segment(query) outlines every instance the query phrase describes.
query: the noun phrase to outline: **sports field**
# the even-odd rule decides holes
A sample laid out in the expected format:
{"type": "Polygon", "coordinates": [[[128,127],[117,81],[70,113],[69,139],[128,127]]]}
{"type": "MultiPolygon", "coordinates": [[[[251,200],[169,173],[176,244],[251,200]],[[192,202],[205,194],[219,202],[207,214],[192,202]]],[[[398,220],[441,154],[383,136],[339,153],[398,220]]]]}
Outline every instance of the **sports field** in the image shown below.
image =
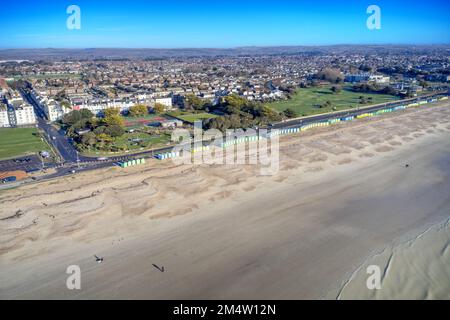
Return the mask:
{"type": "Polygon", "coordinates": [[[43,150],[49,150],[48,145],[44,142],[41,139],[36,128],[2,128],[0,131],[0,159],[7,159],[16,157],[24,155],[33,154],[43,150]]]}
{"type": "Polygon", "coordinates": [[[190,114],[185,114],[178,116],[179,119],[192,123],[193,123],[196,121],[201,121],[217,117],[218,116],[213,114],[207,113],[194,113],[190,114]]]}
{"type": "Polygon", "coordinates": [[[391,95],[381,94],[370,94],[350,91],[350,87],[344,87],[339,93],[333,93],[331,90],[331,86],[327,87],[299,88],[290,100],[281,101],[270,103],[268,105],[278,111],[283,111],[289,108],[295,111],[298,116],[305,116],[353,108],[382,103],[398,99],[397,97],[391,95]],[[361,101],[360,97],[364,97],[365,103],[360,103],[361,101]],[[330,104],[325,104],[328,100],[330,104]]]}

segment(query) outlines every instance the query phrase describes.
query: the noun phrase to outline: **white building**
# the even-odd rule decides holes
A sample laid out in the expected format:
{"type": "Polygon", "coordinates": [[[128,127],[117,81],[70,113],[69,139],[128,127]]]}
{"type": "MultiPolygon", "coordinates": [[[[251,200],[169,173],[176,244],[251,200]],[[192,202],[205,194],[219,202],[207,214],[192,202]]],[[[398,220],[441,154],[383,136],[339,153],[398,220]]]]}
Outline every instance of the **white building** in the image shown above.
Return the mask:
{"type": "Polygon", "coordinates": [[[9,111],[7,105],[4,104],[0,105],[0,127],[22,126],[29,125],[35,125],[36,121],[35,115],[33,107],[29,104],[25,102],[20,98],[16,97],[7,102],[10,106],[9,111]]]}
{"type": "Polygon", "coordinates": [[[167,97],[163,98],[156,98],[154,99],[155,103],[161,104],[168,108],[172,108],[173,104],[172,103],[172,97],[167,97]]]}
{"type": "Polygon", "coordinates": [[[31,91],[31,97],[39,107],[45,114],[48,119],[53,122],[59,120],[67,113],[71,111],[71,109],[60,105],[59,103],[52,99],[48,99],[45,92],[38,93],[35,91],[31,91]]]}
{"type": "Polygon", "coordinates": [[[86,109],[90,111],[95,115],[101,115],[104,110],[110,108],[118,108],[122,112],[126,111],[137,103],[136,101],[124,100],[109,100],[111,99],[103,100],[94,100],[73,99],[71,102],[73,110],[86,109]]]}
{"type": "Polygon", "coordinates": [[[0,103],[0,127],[10,127],[10,126],[7,109],[6,105],[0,103]]]}
{"type": "Polygon", "coordinates": [[[16,125],[18,126],[27,125],[31,125],[36,123],[36,119],[33,107],[31,105],[27,104],[23,104],[15,107],[15,111],[16,125]]]}
{"type": "Polygon", "coordinates": [[[51,99],[49,101],[44,104],[44,111],[50,121],[56,121],[62,119],[63,116],[67,113],[71,111],[71,109],[63,106],[58,103],[55,100],[51,99]]]}
{"type": "Polygon", "coordinates": [[[378,84],[389,84],[390,82],[390,78],[389,76],[377,75],[372,75],[369,77],[369,81],[372,81],[378,84]]]}

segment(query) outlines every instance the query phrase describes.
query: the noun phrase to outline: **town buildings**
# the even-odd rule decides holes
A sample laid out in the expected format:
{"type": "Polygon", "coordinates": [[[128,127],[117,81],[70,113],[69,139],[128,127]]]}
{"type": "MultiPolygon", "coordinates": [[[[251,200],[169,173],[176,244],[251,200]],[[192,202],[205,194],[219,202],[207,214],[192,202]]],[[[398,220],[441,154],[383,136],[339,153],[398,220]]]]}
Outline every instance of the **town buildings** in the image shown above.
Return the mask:
{"type": "Polygon", "coordinates": [[[7,98],[6,96],[2,96],[2,102],[0,102],[0,127],[6,127],[27,126],[36,124],[36,119],[33,106],[24,101],[20,96],[15,93],[7,98]]]}

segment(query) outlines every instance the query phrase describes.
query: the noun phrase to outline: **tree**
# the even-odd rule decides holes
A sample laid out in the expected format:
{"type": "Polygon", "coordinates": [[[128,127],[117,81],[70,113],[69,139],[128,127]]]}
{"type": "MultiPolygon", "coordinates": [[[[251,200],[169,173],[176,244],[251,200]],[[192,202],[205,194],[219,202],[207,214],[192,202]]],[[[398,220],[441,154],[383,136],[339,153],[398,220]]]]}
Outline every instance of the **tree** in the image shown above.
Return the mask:
{"type": "Polygon", "coordinates": [[[98,141],[97,144],[100,148],[104,148],[105,144],[108,144],[112,142],[113,140],[114,139],[110,136],[104,133],[97,135],[96,137],[98,141]]]}
{"type": "Polygon", "coordinates": [[[427,88],[429,85],[427,81],[423,80],[421,82],[420,80],[420,84],[419,82],[420,86],[422,86],[423,88],[427,88]]]}
{"type": "Polygon", "coordinates": [[[130,106],[129,112],[130,116],[135,117],[144,116],[148,114],[148,110],[147,106],[140,104],[138,104],[131,107],[130,106]]]}
{"type": "Polygon", "coordinates": [[[230,106],[235,107],[240,109],[241,108],[248,103],[248,101],[247,99],[236,94],[232,94],[226,97],[225,98],[225,103],[230,106]]]}
{"type": "Polygon", "coordinates": [[[382,93],[390,95],[396,95],[397,93],[397,92],[394,88],[390,86],[387,86],[381,90],[382,93]]]}
{"type": "Polygon", "coordinates": [[[281,115],[270,107],[263,105],[261,111],[261,117],[264,118],[265,118],[270,121],[280,121],[281,119],[281,115]]]}
{"type": "Polygon", "coordinates": [[[87,109],[82,109],[80,110],[74,110],[64,115],[62,119],[62,123],[66,125],[71,126],[78,122],[82,120],[91,120],[94,116],[92,112],[87,109]]]}
{"type": "Polygon", "coordinates": [[[81,118],[84,119],[91,119],[95,116],[94,115],[90,110],[83,108],[84,109],[80,109],[81,118]]]}
{"type": "Polygon", "coordinates": [[[340,93],[342,90],[343,89],[339,86],[332,86],[331,89],[332,92],[336,94],[340,93]]]}
{"type": "Polygon", "coordinates": [[[319,107],[322,108],[331,108],[332,106],[332,105],[331,101],[327,100],[324,104],[319,107]]]}
{"type": "Polygon", "coordinates": [[[103,114],[105,118],[111,117],[112,116],[116,116],[120,114],[120,110],[119,108],[115,108],[111,107],[113,108],[108,108],[104,110],[103,109],[103,114]]]}
{"type": "Polygon", "coordinates": [[[97,140],[96,136],[94,132],[88,132],[82,136],[81,139],[82,144],[83,144],[89,147],[94,146],[97,141],[97,140]]]}
{"type": "Polygon", "coordinates": [[[123,118],[120,115],[116,114],[117,115],[112,115],[104,118],[104,121],[107,126],[116,125],[123,127],[125,123],[123,118]]]}
{"type": "Polygon", "coordinates": [[[100,126],[96,127],[93,131],[96,135],[103,133],[104,133],[107,127],[105,126],[100,126]]]}
{"type": "Polygon", "coordinates": [[[78,110],[74,110],[64,115],[62,119],[62,123],[66,125],[71,126],[82,119],[81,112],[78,110]]]}
{"type": "Polygon", "coordinates": [[[368,65],[362,64],[361,66],[360,64],[359,70],[366,72],[368,72],[372,71],[372,67],[368,65]]]}
{"type": "Polygon", "coordinates": [[[327,81],[333,83],[338,83],[343,81],[344,79],[342,72],[336,69],[335,69],[326,68],[316,74],[315,77],[317,79],[327,81]]]}
{"type": "Polygon", "coordinates": [[[296,112],[292,109],[291,108],[287,108],[287,109],[283,111],[283,114],[288,118],[293,118],[297,117],[297,116],[296,112]]]}
{"type": "Polygon", "coordinates": [[[187,95],[185,100],[188,108],[192,108],[196,110],[201,110],[204,108],[204,104],[202,100],[197,96],[193,94],[188,94],[190,95],[187,95]]]}
{"type": "Polygon", "coordinates": [[[155,107],[154,105],[153,109],[155,113],[162,113],[164,112],[166,107],[164,107],[166,106],[160,103],[155,103],[155,107]]]}
{"type": "Polygon", "coordinates": [[[119,125],[114,125],[116,124],[108,126],[105,130],[104,133],[112,137],[117,137],[122,136],[125,132],[123,128],[119,125]]]}

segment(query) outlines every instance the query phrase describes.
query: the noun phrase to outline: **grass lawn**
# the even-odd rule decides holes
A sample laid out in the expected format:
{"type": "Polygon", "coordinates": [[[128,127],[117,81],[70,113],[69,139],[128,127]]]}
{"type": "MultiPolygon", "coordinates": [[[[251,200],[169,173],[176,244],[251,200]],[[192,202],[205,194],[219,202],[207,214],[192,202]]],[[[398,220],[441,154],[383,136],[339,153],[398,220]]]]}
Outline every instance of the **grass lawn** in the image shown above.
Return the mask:
{"type": "Polygon", "coordinates": [[[289,108],[293,109],[297,114],[299,116],[305,116],[353,108],[382,103],[399,99],[396,97],[391,95],[379,94],[369,94],[350,91],[350,87],[344,87],[341,92],[335,94],[330,90],[331,86],[327,87],[299,88],[290,100],[274,102],[267,105],[278,111],[283,111],[289,108]],[[324,107],[320,108],[319,106],[325,104],[326,101],[331,101],[331,107],[324,107]],[[367,104],[360,104],[360,96],[365,97],[367,104]]]}
{"type": "Polygon", "coordinates": [[[42,141],[37,129],[35,128],[2,128],[0,131],[0,159],[6,159],[13,158],[25,155],[33,154],[38,152],[44,150],[50,151],[48,145],[43,141],[42,141]]]}
{"type": "Polygon", "coordinates": [[[218,117],[216,115],[209,113],[194,113],[183,111],[174,111],[176,112],[171,112],[167,114],[187,122],[194,123],[195,121],[200,120],[200,121],[218,117]]]}

